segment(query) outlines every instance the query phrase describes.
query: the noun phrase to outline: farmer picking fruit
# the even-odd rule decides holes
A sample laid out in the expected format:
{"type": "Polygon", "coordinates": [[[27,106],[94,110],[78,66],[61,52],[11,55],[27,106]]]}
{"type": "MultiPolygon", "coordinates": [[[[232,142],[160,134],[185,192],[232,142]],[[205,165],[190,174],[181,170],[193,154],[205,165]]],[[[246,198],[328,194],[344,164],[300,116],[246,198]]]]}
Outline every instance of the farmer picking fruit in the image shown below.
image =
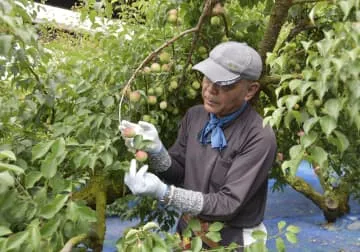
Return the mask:
{"type": "MultiPolygon", "coordinates": [[[[186,226],[190,217],[196,217],[202,222],[221,222],[225,224],[221,232],[222,239],[218,245],[227,246],[233,241],[240,245],[239,251],[243,251],[243,246],[247,246],[255,241],[250,234],[257,229],[267,233],[263,222],[267,193],[268,173],[275,159],[277,146],[274,133],[269,126],[263,126],[263,120],[250,103],[259,90],[260,85],[257,81],[260,77],[262,70],[262,62],[260,56],[255,50],[244,43],[229,41],[217,45],[210,53],[209,57],[192,67],[203,74],[202,91],[203,104],[195,106],[189,109],[183,118],[179,127],[177,140],[168,150],[163,146],[155,126],[149,123],[141,121],[137,123],[122,121],[120,127],[121,132],[127,146],[133,147],[133,138],[125,136],[125,128],[131,128],[144,139],[152,142],[145,150],[148,154],[149,165],[154,173],[147,172],[147,166],[142,167],[136,173],[136,161],[131,161],[129,172],[125,176],[125,182],[133,194],[153,196],[165,204],[171,205],[179,209],[182,213],[177,229],[180,233],[186,226]]],[[[203,239],[203,243],[208,249],[217,245],[203,239]]]]}

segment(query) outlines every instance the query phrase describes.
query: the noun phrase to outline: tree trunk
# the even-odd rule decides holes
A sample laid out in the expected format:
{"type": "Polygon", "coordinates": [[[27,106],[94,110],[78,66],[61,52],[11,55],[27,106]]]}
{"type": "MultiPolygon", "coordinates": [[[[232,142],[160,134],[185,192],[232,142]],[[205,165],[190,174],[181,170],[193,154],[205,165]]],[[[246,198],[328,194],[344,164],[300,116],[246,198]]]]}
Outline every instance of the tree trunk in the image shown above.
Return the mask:
{"type": "Polygon", "coordinates": [[[120,197],[124,196],[126,193],[126,189],[123,182],[123,176],[121,177],[112,178],[107,177],[102,179],[97,175],[91,177],[89,181],[84,188],[80,189],[80,190],[73,193],[72,198],[75,200],[85,200],[87,203],[87,205],[96,210],[96,197],[100,184],[103,183],[102,185],[106,193],[106,204],[110,204],[120,197]]]}
{"type": "Polygon", "coordinates": [[[96,231],[96,235],[97,239],[91,239],[91,246],[95,252],[101,252],[103,248],[104,238],[105,240],[106,222],[106,206],[111,203],[116,199],[125,195],[126,191],[123,181],[123,177],[110,178],[99,175],[95,175],[90,178],[90,180],[85,187],[78,191],[73,193],[72,198],[74,200],[85,200],[88,206],[96,210],[97,223],[94,229],[96,231]]]}
{"type": "MultiPolygon", "coordinates": [[[[263,63],[263,77],[267,73],[265,64],[266,60],[266,55],[268,52],[272,52],[275,46],[282,27],[285,22],[286,22],[289,10],[292,5],[292,0],[276,0],[271,10],[271,14],[270,19],[268,24],[263,38],[260,44],[259,53],[262,59],[263,63]]],[[[261,90],[268,96],[272,103],[276,103],[276,97],[274,93],[274,90],[270,89],[268,85],[263,85],[263,83],[259,83],[261,84],[261,90]]]]}
{"type": "Polygon", "coordinates": [[[101,252],[103,248],[104,238],[105,240],[106,222],[106,212],[107,199],[105,179],[103,176],[99,176],[99,181],[98,179],[99,184],[97,184],[98,189],[96,193],[96,215],[97,219],[96,228],[96,232],[99,238],[99,241],[94,249],[95,252],[101,252]]]}

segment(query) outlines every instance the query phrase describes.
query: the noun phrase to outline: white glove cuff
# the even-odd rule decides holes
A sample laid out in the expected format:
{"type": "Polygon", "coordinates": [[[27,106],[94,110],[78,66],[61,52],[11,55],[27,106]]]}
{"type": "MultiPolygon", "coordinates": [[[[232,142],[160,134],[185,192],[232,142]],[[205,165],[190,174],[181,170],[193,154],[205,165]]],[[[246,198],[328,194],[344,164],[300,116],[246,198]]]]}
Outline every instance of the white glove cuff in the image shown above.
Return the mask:
{"type": "Polygon", "coordinates": [[[171,158],[166,149],[162,144],[161,146],[161,150],[157,153],[153,153],[149,152],[149,165],[151,169],[152,170],[157,173],[164,172],[171,166],[171,158]]]}
{"type": "Polygon", "coordinates": [[[163,150],[163,145],[161,141],[159,139],[158,141],[154,141],[149,147],[147,152],[150,154],[156,154],[160,152],[161,152],[162,148],[163,150]]]}
{"type": "Polygon", "coordinates": [[[193,191],[171,186],[169,200],[168,204],[174,206],[184,213],[188,213],[194,215],[198,215],[202,211],[204,202],[203,194],[200,192],[193,191]]]}
{"type": "Polygon", "coordinates": [[[161,183],[157,191],[156,190],[156,195],[157,199],[163,199],[168,189],[168,185],[164,184],[166,183],[161,183]]]}

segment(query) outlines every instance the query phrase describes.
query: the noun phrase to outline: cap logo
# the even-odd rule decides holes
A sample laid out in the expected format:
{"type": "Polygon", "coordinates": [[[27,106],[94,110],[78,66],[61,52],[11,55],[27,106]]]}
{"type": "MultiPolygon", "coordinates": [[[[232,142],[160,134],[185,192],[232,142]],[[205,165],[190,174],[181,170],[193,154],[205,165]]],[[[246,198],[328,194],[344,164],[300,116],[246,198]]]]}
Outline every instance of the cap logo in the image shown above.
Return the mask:
{"type": "Polygon", "coordinates": [[[234,72],[238,71],[237,70],[237,66],[234,64],[230,62],[230,63],[227,64],[228,69],[234,72]]]}

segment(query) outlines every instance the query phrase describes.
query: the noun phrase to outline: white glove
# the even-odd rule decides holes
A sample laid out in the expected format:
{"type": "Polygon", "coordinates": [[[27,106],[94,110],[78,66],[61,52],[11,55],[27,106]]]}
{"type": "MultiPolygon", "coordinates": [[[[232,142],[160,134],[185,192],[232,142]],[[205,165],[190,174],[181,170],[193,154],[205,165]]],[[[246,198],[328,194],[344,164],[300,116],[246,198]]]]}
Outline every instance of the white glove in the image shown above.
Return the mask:
{"type": "Polygon", "coordinates": [[[141,135],[143,138],[143,140],[149,140],[153,143],[147,145],[145,151],[156,153],[160,152],[160,151],[162,147],[162,143],[160,139],[156,128],[153,124],[143,121],[139,121],[138,124],[129,122],[130,121],[122,120],[119,126],[119,129],[125,141],[125,144],[130,148],[134,148],[134,145],[133,138],[128,138],[123,136],[123,133],[126,128],[131,128],[135,131],[136,135],[141,135]]]}
{"type": "Polygon", "coordinates": [[[125,184],[127,185],[133,194],[138,195],[145,196],[143,195],[155,197],[158,199],[162,199],[167,189],[167,185],[160,180],[157,176],[151,173],[147,172],[148,166],[149,165],[145,165],[140,168],[138,172],[136,172],[137,165],[135,159],[132,159],[130,165],[129,172],[126,173],[124,179],[125,184]]]}

